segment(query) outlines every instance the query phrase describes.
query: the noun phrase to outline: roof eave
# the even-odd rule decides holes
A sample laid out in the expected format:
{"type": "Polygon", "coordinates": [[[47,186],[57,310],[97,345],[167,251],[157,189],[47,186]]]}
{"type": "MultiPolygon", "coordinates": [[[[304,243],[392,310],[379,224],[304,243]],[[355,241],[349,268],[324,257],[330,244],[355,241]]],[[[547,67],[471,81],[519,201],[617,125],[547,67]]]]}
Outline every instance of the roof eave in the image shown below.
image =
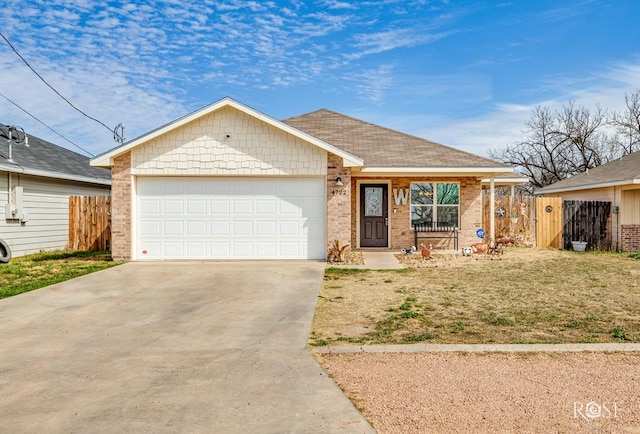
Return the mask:
{"type": "Polygon", "coordinates": [[[572,186],[556,188],[552,188],[552,186],[541,188],[533,193],[537,195],[544,194],[550,194],[561,193],[571,191],[579,191],[603,188],[614,187],[626,185],[640,185],[640,178],[634,178],[629,180],[625,180],[603,183],[585,184],[577,186],[572,186]]]}
{"type": "Polygon", "coordinates": [[[226,97],[212,104],[174,121],[158,129],[152,131],[129,142],[95,157],[90,162],[91,166],[108,168],[113,165],[113,159],[129,151],[140,144],[147,142],[164,134],[174,129],[182,126],[194,120],[227,106],[232,107],[244,113],[254,117],[272,126],[308,142],[326,151],[343,158],[344,167],[358,167],[363,165],[364,160],[317,138],[241,103],[228,97],[226,97]]]}
{"type": "Polygon", "coordinates": [[[0,170],[3,171],[28,175],[37,176],[70,181],[103,185],[107,186],[111,186],[111,179],[96,178],[87,176],[76,175],[38,169],[33,169],[16,166],[16,167],[4,165],[0,165],[0,170]]]}
{"type": "Polygon", "coordinates": [[[395,174],[405,176],[420,176],[424,175],[433,176],[445,176],[450,177],[454,176],[475,177],[482,179],[489,177],[513,173],[515,169],[508,167],[364,167],[358,172],[364,175],[373,176],[380,174],[383,175],[390,175],[395,174]]]}

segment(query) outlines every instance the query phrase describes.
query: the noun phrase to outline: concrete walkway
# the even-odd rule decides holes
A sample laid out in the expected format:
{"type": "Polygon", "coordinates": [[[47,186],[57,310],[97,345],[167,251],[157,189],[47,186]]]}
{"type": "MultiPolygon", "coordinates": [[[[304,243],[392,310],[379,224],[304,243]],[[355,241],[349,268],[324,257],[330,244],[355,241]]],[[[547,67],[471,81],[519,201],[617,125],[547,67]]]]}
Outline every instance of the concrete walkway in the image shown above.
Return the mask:
{"type": "Polygon", "coordinates": [[[640,343],[602,343],[600,344],[422,344],[390,345],[334,346],[314,347],[312,351],[322,354],[376,353],[413,353],[436,352],[525,352],[629,352],[640,351],[640,343]]]}
{"type": "Polygon", "coordinates": [[[364,265],[357,265],[349,266],[349,268],[369,269],[373,270],[396,269],[400,269],[404,268],[402,264],[400,264],[395,256],[397,252],[393,251],[362,251],[365,263],[364,265]]]}
{"type": "Polygon", "coordinates": [[[0,301],[0,391],[0,431],[13,433],[130,432],[169,433],[373,433],[373,429],[307,350],[306,346],[325,263],[306,261],[232,262],[130,263],[0,301]]]}

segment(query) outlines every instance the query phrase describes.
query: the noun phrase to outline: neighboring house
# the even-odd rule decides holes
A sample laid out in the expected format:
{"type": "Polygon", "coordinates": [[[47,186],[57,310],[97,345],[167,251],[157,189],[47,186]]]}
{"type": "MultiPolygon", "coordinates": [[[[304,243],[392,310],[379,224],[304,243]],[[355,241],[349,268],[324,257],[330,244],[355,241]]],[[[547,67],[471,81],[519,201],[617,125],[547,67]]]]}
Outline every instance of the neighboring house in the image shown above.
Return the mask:
{"type": "MultiPolygon", "coordinates": [[[[481,224],[481,180],[511,172],[512,168],[475,155],[325,110],[279,121],[229,98],[225,98],[94,158],[91,165],[112,169],[112,251],[114,258],[127,260],[190,259],[325,259],[328,245],[336,239],[355,248],[375,247],[398,249],[414,244],[413,223],[443,224],[459,227],[460,243],[467,244],[477,241],[475,231],[481,224]]],[[[441,248],[452,248],[453,244],[445,240],[433,240],[441,248]]]]}
{"type": "Polygon", "coordinates": [[[640,151],[638,151],[566,179],[535,191],[540,195],[560,197],[564,200],[597,201],[607,201],[612,203],[612,225],[613,245],[616,250],[629,251],[640,251],[640,151]]]}
{"type": "Polygon", "coordinates": [[[0,123],[0,212],[4,214],[0,221],[0,239],[4,240],[11,250],[12,256],[19,256],[44,250],[62,249],[66,247],[69,233],[69,195],[110,195],[110,171],[103,169],[90,167],[89,158],[30,135],[28,135],[28,146],[13,142],[9,150],[8,126],[0,123]]]}

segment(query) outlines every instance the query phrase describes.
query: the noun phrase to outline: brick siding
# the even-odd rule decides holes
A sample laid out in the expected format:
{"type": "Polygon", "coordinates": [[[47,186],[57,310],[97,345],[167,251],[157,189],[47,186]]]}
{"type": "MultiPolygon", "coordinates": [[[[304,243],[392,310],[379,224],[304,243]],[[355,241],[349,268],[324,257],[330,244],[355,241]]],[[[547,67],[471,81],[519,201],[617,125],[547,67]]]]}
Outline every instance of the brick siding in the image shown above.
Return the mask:
{"type": "Polygon", "coordinates": [[[131,165],[131,153],[127,153],[115,158],[112,168],[112,209],[111,214],[112,236],[112,255],[113,259],[118,261],[125,260],[131,260],[131,234],[132,188],[131,165]]]}
{"type": "Polygon", "coordinates": [[[353,188],[350,168],[343,167],[343,159],[333,154],[328,154],[327,161],[327,243],[332,244],[335,240],[339,240],[342,244],[351,242],[351,248],[357,246],[353,243],[351,223],[352,219],[352,210],[350,205],[353,197],[353,188]],[[343,186],[336,186],[336,180],[338,176],[342,178],[343,186]]]}
{"type": "Polygon", "coordinates": [[[622,251],[629,252],[633,252],[640,251],[640,225],[621,225],[621,231],[622,245],[621,247],[622,251]]]}
{"type": "MultiPolygon", "coordinates": [[[[467,246],[478,241],[474,231],[481,227],[482,215],[481,182],[474,178],[462,178],[458,179],[440,178],[401,177],[399,178],[391,178],[391,190],[389,194],[390,205],[389,224],[391,235],[391,249],[397,250],[414,244],[414,233],[411,228],[410,217],[410,195],[408,196],[406,205],[395,204],[393,189],[399,190],[410,189],[411,182],[460,182],[460,218],[459,247],[467,246]]],[[[357,245],[359,235],[357,231],[357,220],[359,211],[357,209],[357,179],[352,177],[351,212],[352,235],[351,240],[353,246],[357,245]]],[[[435,248],[444,249],[454,249],[453,241],[444,239],[440,240],[435,239],[431,241],[435,248]]],[[[378,180],[386,183],[390,178],[368,178],[359,178],[368,182],[378,180]]]]}

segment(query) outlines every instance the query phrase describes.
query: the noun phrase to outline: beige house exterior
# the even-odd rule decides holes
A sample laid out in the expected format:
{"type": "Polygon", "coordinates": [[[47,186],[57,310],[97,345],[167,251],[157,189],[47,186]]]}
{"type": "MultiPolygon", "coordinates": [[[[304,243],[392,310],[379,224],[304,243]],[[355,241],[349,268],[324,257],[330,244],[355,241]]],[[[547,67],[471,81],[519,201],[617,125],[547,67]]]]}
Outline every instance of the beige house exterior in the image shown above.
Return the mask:
{"type": "Polygon", "coordinates": [[[560,197],[564,200],[599,201],[612,202],[612,242],[615,249],[630,252],[640,251],[640,152],[634,152],[623,157],[562,181],[538,190],[535,194],[541,194],[547,196],[560,197]]]}
{"type": "MultiPolygon", "coordinates": [[[[211,259],[325,259],[329,244],[335,240],[360,248],[400,249],[414,244],[414,223],[439,225],[457,228],[461,246],[477,240],[475,232],[481,225],[481,180],[513,172],[512,168],[481,157],[326,110],[322,110],[280,121],[229,98],[225,98],[94,158],[91,165],[112,169],[112,255],[119,260],[211,259]]],[[[453,248],[449,234],[442,232],[442,237],[433,241],[437,248],[453,248]]]]}

